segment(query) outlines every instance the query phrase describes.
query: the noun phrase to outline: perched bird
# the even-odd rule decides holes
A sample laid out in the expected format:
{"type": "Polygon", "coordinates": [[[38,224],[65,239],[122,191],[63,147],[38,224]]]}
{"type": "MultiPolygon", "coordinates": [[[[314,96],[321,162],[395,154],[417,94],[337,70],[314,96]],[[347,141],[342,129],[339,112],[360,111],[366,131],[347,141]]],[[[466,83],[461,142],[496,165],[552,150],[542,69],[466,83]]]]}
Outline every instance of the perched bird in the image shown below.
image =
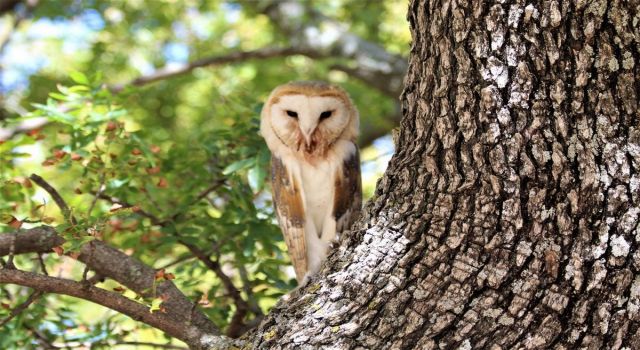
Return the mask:
{"type": "Polygon", "coordinates": [[[361,179],[358,147],[356,141],[359,131],[359,118],[358,111],[345,91],[339,87],[323,82],[301,81],[288,83],[274,88],[262,110],[260,131],[272,153],[272,165],[271,174],[273,199],[279,224],[283,233],[299,284],[305,284],[309,275],[317,272],[326,255],[329,244],[338,234],[350,228],[360,212],[362,201],[361,179]]]}

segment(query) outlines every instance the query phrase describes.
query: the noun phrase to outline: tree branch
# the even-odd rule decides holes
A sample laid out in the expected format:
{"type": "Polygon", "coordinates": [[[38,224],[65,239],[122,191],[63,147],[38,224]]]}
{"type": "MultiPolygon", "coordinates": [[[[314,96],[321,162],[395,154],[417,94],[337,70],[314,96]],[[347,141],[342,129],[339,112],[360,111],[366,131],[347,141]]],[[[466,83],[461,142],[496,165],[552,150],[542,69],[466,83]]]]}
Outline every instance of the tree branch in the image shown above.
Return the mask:
{"type": "Polygon", "coordinates": [[[191,345],[202,346],[200,339],[213,336],[205,331],[162,312],[150,312],[148,307],[114,292],[70,280],[17,270],[0,269],[0,283],[10,283],[32,288],[39,292],[62,294],[88,300],[114,310],[165,332],[169,335],[182,340],[191,345]]]}
{"type": "MultiPolygon", "coordinates": [[[[155,270],[136,259],[100,241],[94,240],[81,248],[78,260],[86,264],[99,275],[111,278],[139,294],[149,296],[149,291],[153,289],[155,281],[155,270]]],[[[207,334],[220,334],[219,330],[205,315],[201,313],[187,297],[170,281],[163,281],[156,284],[156,296],[163,295],[166,300],[164,304],[168,315],[179,322],[186,324],[207,334]]],[[[52,227],[43,226],[37,228],[22,230],[12,233],[0,235],[0,256],[9,255],[12,235],[16,239],[15,250],[16,254],[32,252],[49,252],[52,248],[64,244],[64,239],[58,235],[52,227]]]]}
{"type": "MultiPolygon", "coordinates": [[[[92,192],[91,193],[98,198],[106,201],[110,203],[119,205],[123,208],[133,208],[134,205],[123,201],[116,197],[111,196],[104,193],[92,192]]],[[[152,224],[156,224],[162,221],[158,217],[153,214],[146,211],[138,207],[135,211],[136,214],[143,216],[151,220],[152,224]]]]}
{"type": "MultiPolygon", "coordinates": [[[[45,294],[44,291],[36,290],[25,301],[13,309],[7,318],[0,322],[0,328],[5,325],[23,311],[45,294]]],[[[45,266],[41,253],[38,253],[38,259],[40,263],[42,271],[45,276],[49,276],[45,266]]],[[[94,285],[101,281],[98,274],[95,277],[89,280],[84,279],[82,280],[94,285]]]]}
{"type": "Polygon", "coordinates": [[[53,228],[46,226],[42,226],[36,228],[19,230],[17,232],[5,234],[0,234],[0,256],[5,256],[11,254],[11,249],[12,241],[15,237],[15,254],[34,253],[42,253],[51,252],[53,247],[61,246],[65,241],[62,237],[59,236],[53,228]]]}
{"type": "Polygon", "coordinates": [[[0,321],[0,328],[4,327],[4,326],[23,311],[27,309],[30,305],[41,297],[45,293],[39,290],[35,290],[23,303],[12,309],[9,315],[4,320],[0,321]]]}
{"type": "Polygon", "coordinates": [[[250,308],[249,304],[243,299],[239,291],[235,286],[231,278],[222,271],[219,261],[215,261],[210,258],[207,253],[195,246],[183,240],[179,240],[179,242],[189,249],[192,254],[194,255],[211,270],[212,270],[221,281],[226,291],[230,295],[236,306],[236,311],[234,314],[227,330],[227,335],[234,338],[240,336],[243,332],[240,331],[245,329],[244,318],[249,310],[250,308]]]}
{"type": "Polygon", "coordinates": [[[295,55],[303,55],[316,58],[322,56],[317,52],[302,48],[288,47],[284,48],[272,47],[268,47],[259,49],[247,51],[239,51],[226,54],[200,59],[187,64],[176,66],[168,66],[159,69],[151,74],[139,77],[123,84],[117,84],[110,87],[113,92],[118,92],[122,90],[127,86],[140,86],[191,72],[196,68],[210,66],[239,62],[251,59],[263,59],[295,55]]]}
{"type": "Polygon", "coordinates": [[[348,31],[343,24],[312,9],[303,2],[290,0],[271,0],[262,2],[244,1],[247,6],[252,7],[266,15],[294,44],[293,46],[315,52],[322,56],[336,56],[351,59],[356,62],[357,68],[353,69],[339,68],[393,98],[398,98],[403,89],[403,79],[408,66],[407,58],[392,54],[379,45],[364,39],[348,31]]]}
{"type": "MultiPolygon", "coordinates": [[[[37,117],[35,118],[31,118],[21,121],[18,125],[14,127],[0,128],[0,141],[5,141],[10,139],[16,135],[22,133],[26,133],[30,131],[38,129],[49,123],[49,120],[44,117],[37,117]]],[[[2,120],[2,116],[0,114],[0,120],[2,120]]],[[[2,112],[0,109],[0,113],[2,112]]]]}
{"type": "MultiPolygon", "coordinates": [[[[236,310],[234,314],[227,330],[227,335],[234,338],[241,335],[256,324],[254,322],[250,324],[254,325],[250,326],[243,321],[248,311],[254,312],[259,320],[262,316],[260,308],[253,308],[243,298],[231,279],[223,271],[218,261],[213,261],[207,253],[196,246],[189,243],[180,238],[179,234],[176,234],[179,243],[188,248],[190,252],[208,268],[214,272],[221,281],[224,287],[236,306],[236,310]]],[[[168,223],[174,221],[180,216],[181,212],[174,213],[169,219],[163,220],[140,209],[137,213],[149,218],[154,225],[164,226],[168,223]]],[[[189,205],[195,204],[217,189],[225,183],[222,179],[213,183],[199,193],[189,205]]],[[[95,196],[127,208],[132,207],[131,204],[105,194],[98,194],[95,196]]]]}
{"type": "Polygon", "coordinates": [[[47,192],[48,192],[56,204],[62,212],[66,220],[75,224],[76,222],[72,215],[70,209],[62,197],[54,187],[53,187],[41,177],[36,174],[31,174],[29,178],[30,179],[37,184],[47,192]]]}
{"type": "Polygon", "coordinates": [[[139,342],[131,341],[129,342],[121,342],[111,345],[103,345],[106,347],[113,348],[111,347],[124,346],[140,346],[156,348],[174,350],[188,350],[188,348],[171,344],[164,344],[145,342],[139,342]]]}
{"type": "Polygon", "coordinates": [[[32,327],[27,325],[23,326],[28,330],[35,336],[36,340],[41,346],[44,349],[50,350],[54,350],[59,349],[59,348],[53,345],[50,341],[45,334],[43,334],[41,330],[32,327]]]}

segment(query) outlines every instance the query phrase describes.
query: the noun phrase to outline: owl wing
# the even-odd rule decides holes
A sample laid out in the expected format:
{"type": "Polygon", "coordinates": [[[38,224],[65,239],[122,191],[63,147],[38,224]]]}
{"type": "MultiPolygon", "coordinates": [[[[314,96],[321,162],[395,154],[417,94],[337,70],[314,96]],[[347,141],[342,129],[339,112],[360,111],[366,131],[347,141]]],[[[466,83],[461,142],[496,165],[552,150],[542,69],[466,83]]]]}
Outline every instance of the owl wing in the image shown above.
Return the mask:
{"type": "Polygon", "coordinates": [[[299,180],[286,167],[280,158],[272,155],[272,167],[271,172],[273,199],[275,206],[277,219],[281,228],[296,275],[297,280],[301,282],[308,269],[307,264],[307,257],[305,235],[304,231],[305,221],[304,209],[299,180]]]}
{"type": "Polygon", "coordinates": [[[362,191],[359,152],[356,146],[354,153],[349,154],[344,160],[342,168],[337,171],[335,177],[335,193],[334,200],[333,215],[336,221],[336,233],[339,234],[349,229],[358,217],[361,210],[362,202],[362,191]]]}

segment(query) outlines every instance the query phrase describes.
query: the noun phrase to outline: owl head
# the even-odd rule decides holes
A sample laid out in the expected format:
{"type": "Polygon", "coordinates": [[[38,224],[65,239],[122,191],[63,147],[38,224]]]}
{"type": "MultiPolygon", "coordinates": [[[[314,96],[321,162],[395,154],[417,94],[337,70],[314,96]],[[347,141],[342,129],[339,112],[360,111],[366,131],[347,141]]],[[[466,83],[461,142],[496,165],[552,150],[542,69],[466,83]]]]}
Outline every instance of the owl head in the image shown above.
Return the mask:
{"type": "Polygon", "coordinates": [[[358,135],[359,117],[357,110],[346,92],[339,87],[323,82],[309,81],[289,82],[275,88],[262,108],[260,131],[272,152],[289,152],[309,158],[320,157],[324,156],[338,140],[346,140],[355,142],[358,135]]]}

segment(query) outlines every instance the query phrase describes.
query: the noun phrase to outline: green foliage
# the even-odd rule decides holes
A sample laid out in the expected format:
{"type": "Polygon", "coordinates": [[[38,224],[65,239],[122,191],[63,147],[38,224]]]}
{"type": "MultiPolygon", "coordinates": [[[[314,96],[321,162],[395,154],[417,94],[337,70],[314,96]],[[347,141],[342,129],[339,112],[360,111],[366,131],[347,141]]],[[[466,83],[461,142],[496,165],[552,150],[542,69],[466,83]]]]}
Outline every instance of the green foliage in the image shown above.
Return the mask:
{"type": "MultiPolygon", "coordinates": [[[[97,80],[90,82],[84,74],[75,72],[70,76],[77,85],[57,87],[45,104],[33,104],[35,110],[29,117],[45,117],[52,125],[46,131],[20,136],[2,144],[1,160],[3,181],[0,212],[4,218],[16,218],[23,223],[55,225],[66,241],[59,252],[72,254],[91,239],[99,239],[126,251],[154,267],[170,263],[186,251],[182,241],[200,247],[231,269],[242,269],[250,276],[248,282],[255,292],[254,300],[265,309],[294,284],[291,278],[283,269],[288,263],[280,231],[274,223],[270,206],[265,200],[265,181],[270,154],[258,134],[257,108],[246,108],[251,102],[229,104],[212,118],[219,121],[165,135],[137,129],[126,106],[97,80]],[[34,196],[35,186],[19,171],[27,169],[13,166],[25,153],[14,151],[23,145],[33,145],[38,138],[45,157],[38,172],[45,174],[70,201],[72,219],[61,214],[50,204],[42,205],[34,196]],[[174,142],[186,138],[191,142],[174,142]],[[58,177],[72,181],[55,181],[58,177]]],[[[233,306],[219,280],[198,263],[192,261],[172,268],[177,284],[192,294],[205,295],[204,299],[218,304],[205,310],[215,323],[224,326],[232,315],[233,306]]],[[[147,300],[152,311],[160,310],[160,299],[147,300]]],[[[16,226],[0,225],[1,231],[12,231],[16,226]]],[[[236,272],[236,283],[241,284],[240,273],[236,272]]],[[[49,258],[59,264],[63,258],[49,258]]]]}
{"type": "MultiPolygon", "coordinates": [[[[22,22],[8,46],[48,62],[29,76],[24,86],[8,90],[0,100],[12,116],[0,121],[0,128],[16,126],[26,120],[45,119],[47,126],[0,140],[0,234],[44,224],[54,226],[67,241],[56,253],[43,255],[44,266],[64,277],[79,280],[85,267],[72,258],[79,248],[91,240],[101,240],[172,276],[175,284],[224,330],[237,308],[219,277],[192,256],[185,244],[194,245],[219,262],[243,297],[266,313],[278,298],[296,285],[280,230],[275,224],[268,182],[270,154],[258,133],[260,104],[274,86],[292,80],[329,80],[346,88],[360,109],[363,134],[375,129],[389,130],[395,125],[386,118],[397,109],[395,100],[331,67],[352,64],[341,57],[314,60],[301,56],[244,61],[229,65],[195,69],[190,73],[137,88],[125,83],[165,66],[243,50],[290,45],[290,40],[260,13],[227,1],[114,0],[42,1],[33,9],[33,20],[22,22]],[[34,172],[53,185],[70,206],[70,213],[62,213],[48,194],[28,178],[34,172]],[[175,58],[166,52],[175,43],[187,56],[175,58]],[[51,25],[72,25],[66,34],[51,29],[51,25]],[[124,90],[115,94],[110,87],[125,82],[124,90]],[[50,26],[39,32],[30,31],[43,23],[50,26]],[[93,25],[89,14],[103,21],[93,25]],[[80,22],[94,29],[78,29],[80,22]]],[[[78,299],[45,294],[0,329],[0,349],[37,349],[44,340],[57,345],[107,347],[125,340],[157,340],[160,333],[116,313],[78,299]]],[[[384,46],[391,52],[407,55],[409,35],[404,20],[405,2],[322,0],[307,5],[345,23],[355,34],[384,46]]],[[[29,297],[30,289],[0,285],[0,322],[29,297]]],[[[162,302],[158,297],[142,298],[109,279],[97,286],[116,291],[149,307],[152,312],[162,312],[162,302]]],[[[16,256],[15,263],[21,269],[38,271],[42,268],[34,255],[16,256]]],[[[374,160],[378,152],[370,149],[362,154],[374,160]]],[[[364,187],[372,192],[374,179],[364,187]]]]}

